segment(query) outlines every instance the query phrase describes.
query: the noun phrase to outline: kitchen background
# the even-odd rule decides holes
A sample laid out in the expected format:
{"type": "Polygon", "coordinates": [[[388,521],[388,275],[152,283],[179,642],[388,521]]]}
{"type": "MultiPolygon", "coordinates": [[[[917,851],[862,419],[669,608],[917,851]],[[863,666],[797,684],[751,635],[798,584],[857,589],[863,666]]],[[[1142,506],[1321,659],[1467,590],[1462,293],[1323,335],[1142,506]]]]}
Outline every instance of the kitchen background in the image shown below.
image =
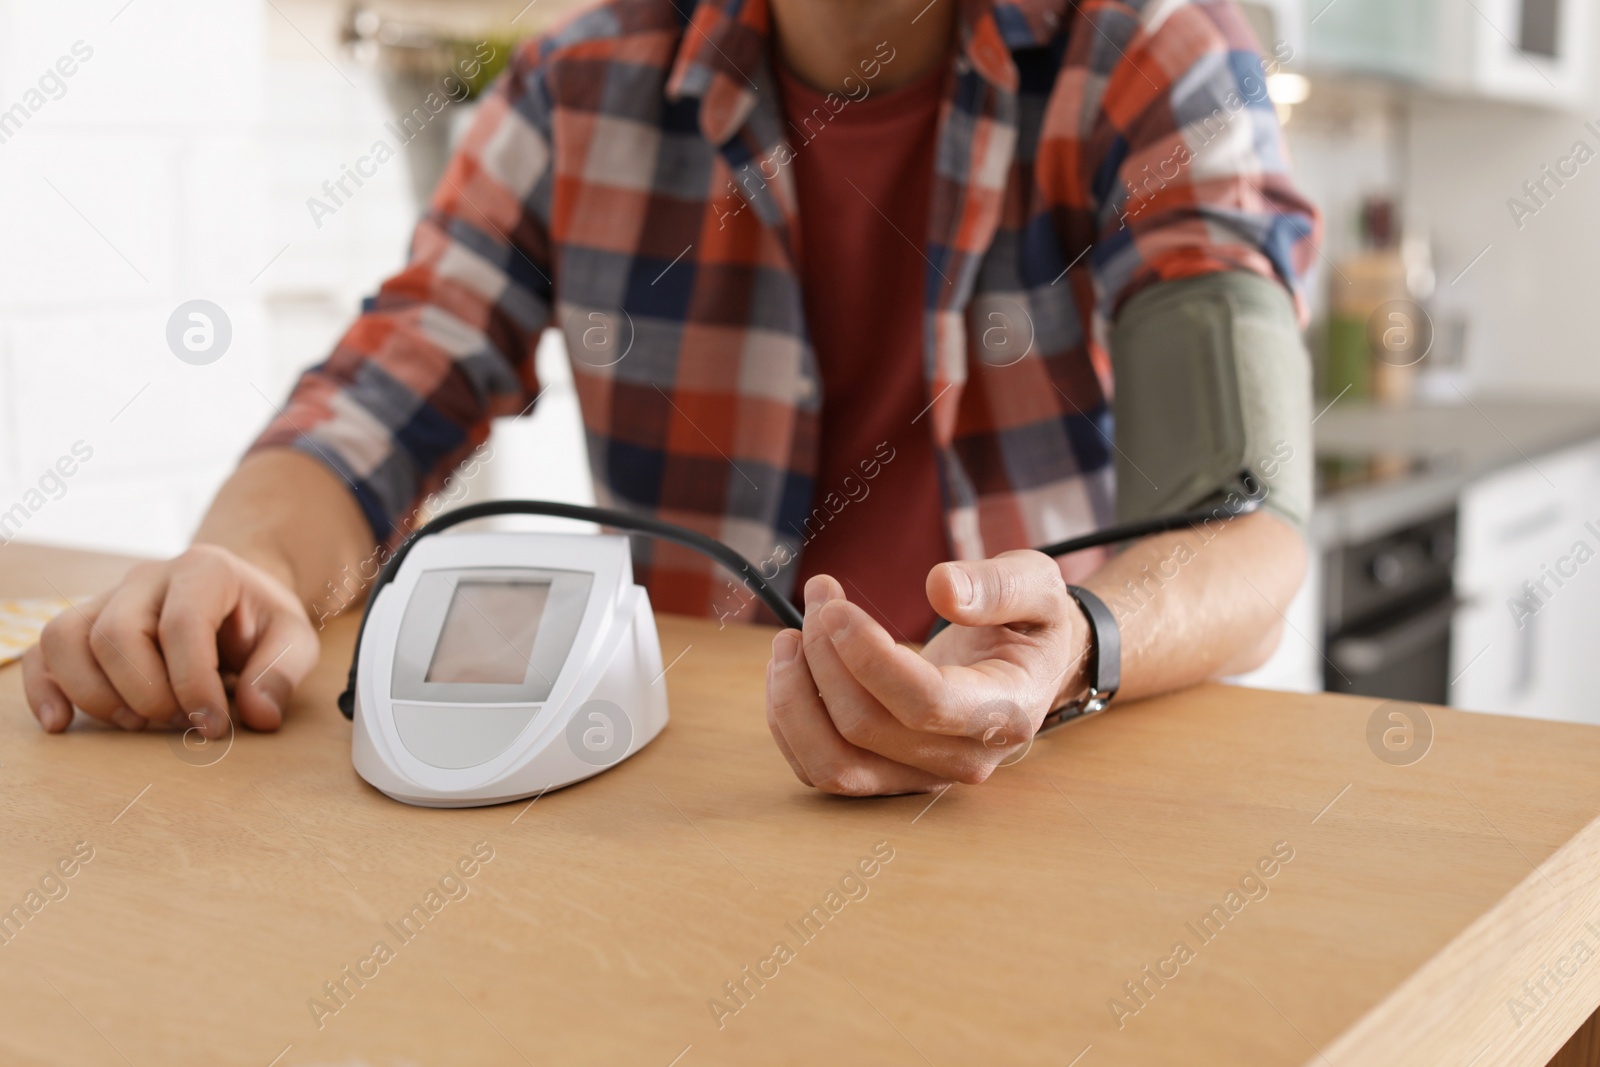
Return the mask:
{"type": "MultiPolygon", "coordinates": [[[[1302,186],[1327,214],[1309,338],[1319,361],[1317,562],[1276,658],[1249,681],[1277,687],[1338,689],[1598,723],[1600,718],[1600,496],[1600,362],[1592,357],[1600,261],[1600,24],[1582,0],[1275,0],[1245,6],[1266,51],[1283,58],[1271,82],[1302,186]]],[[[450,70],[486,43],[496,55],[578,6],[569,0],[395,0],[358,6],[339,0],[91,0],[70,4],[0,3],[0,451],[0,511],[30,500],[0,536],[154,555],[179,551],[211,494],[304,365],[322,357],[378,281],[401,263],[418,196],[473,105],[453,98],[399,128],[450,70]],[[190,300],[212,301],[232,325],[226,358],[198,367],[173,359],[168,320],[190,300]],[[407,141],[347,198],[324,191],[395,130],[407,141]],[[75,472],[44,496],[28,494],[63,455],[75,472]]],[[[546,389],[536,417],[496,427],[494,455],[465,493],[590,500],[579,422],[558,337],[538,353],[546,389]]]]}

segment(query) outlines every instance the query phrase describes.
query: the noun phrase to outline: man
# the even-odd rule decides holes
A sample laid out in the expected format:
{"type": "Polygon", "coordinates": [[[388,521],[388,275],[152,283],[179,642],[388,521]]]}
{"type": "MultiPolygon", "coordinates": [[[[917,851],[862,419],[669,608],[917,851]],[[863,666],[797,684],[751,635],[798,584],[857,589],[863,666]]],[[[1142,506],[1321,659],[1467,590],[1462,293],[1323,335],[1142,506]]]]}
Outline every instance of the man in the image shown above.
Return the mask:
{"type": "MultiPolygon", "coordinates": [[[[27,696],[45,730],[65,730],[74,706],[126,729],[193,720],[211,737],[228,728],[223,670],[238,674],[235,703],[245,725],[271,731],[319,652],[312,620],[340,575],[372,575],[374,554],[416,525],[416,505],[482,443],[492,416],[520,412],[537,393],[531,353],[543,328],[558,326],[568,341],[600,503],[656,514],[722,538],[805,599],[805,629],[775,636],[766,707],[774,739],[803,783],[856,796],[979,782],[1030,739],[1048,711],[1083,695],[1120,629],[1123,698],[1156,693],[1255,666],[1271,651],[1305,563],[1300,530],[1309,504],[1308,377],[1291,298],[1311,252],[1316,213],[1293,190],[1255,44],[1231,2],[908,0],[612,0],[520,50],[459,148],[415,236],[411,256],[227,481],[183,557],[136,568],[116,590],[53,622],[25,662],[27,696]],[[1206,504],[1237,486],[1244,471],[1266,487],[1266,509],[1231,521],[1057,562],[1028,548],[1123,520],[1206,504]],[[1116,622],[1091,618],[1063,577],[1116,604],[1116,622]],[[919,652],[910,649],[938,615],[953,623],[919,652]]],[[[641,540],[635,566],[657,609],[752,619],[755,602],[696,556],[641,540]]]]}

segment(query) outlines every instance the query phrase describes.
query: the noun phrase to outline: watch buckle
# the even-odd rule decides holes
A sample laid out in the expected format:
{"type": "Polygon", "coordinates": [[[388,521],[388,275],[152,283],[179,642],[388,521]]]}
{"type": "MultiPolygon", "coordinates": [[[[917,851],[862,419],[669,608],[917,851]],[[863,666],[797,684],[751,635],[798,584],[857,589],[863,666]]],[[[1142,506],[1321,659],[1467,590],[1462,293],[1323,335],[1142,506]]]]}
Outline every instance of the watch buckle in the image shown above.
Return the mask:
{"type": "Polygon", "coordinates": [[[1103,692],[1091,686],[1084,697],[1055,709],[1045,717],[1035,735],[1037,737],[1053,731],[1069,723],[1103,712],[1108,708],[1115,691],[1103,692]]]}

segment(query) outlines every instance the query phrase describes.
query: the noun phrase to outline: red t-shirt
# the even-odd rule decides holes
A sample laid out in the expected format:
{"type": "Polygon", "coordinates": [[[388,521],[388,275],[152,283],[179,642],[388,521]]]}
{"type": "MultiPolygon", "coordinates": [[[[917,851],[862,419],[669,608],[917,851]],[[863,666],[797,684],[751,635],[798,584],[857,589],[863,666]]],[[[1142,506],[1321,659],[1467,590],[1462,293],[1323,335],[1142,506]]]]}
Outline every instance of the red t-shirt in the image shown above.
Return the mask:
{"type": "Polygon", "coordinates": [[[791,147],[798,202],[799,269],[809,335],[818,361],[823,391],[818,465],[811,516],[802,532],[796,594],[813,574],[828,573],[840,582],[848,596],[901,640],[921,642],[936,618],[924,592],[928,570],[950,557],[937,463],[927,411],[929,400],[924,367],[925,246],[933,185],[938,116],[946,67],[942,64],[914,83],[843,104],[805,85],[780,62],[775,62],[791,147]]]}

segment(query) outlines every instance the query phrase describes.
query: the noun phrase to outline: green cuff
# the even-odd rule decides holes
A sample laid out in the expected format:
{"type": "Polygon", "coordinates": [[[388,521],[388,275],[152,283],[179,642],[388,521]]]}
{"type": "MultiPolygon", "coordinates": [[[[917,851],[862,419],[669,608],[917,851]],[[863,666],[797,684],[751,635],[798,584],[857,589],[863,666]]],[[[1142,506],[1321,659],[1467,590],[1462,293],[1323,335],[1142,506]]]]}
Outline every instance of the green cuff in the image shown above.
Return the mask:
{"type": "Polygon", "coordinates": [[[1111,332],[1119,524],[1194,508],[1239,486],[1242,472],[1251,471],[1266,489],[1265,506],[1304,534],[1311,511],[1314,481],[1311,427],[1311,367],[1288,293],[1278,282],[1245,272],[1222,272],[1150,286],[1125,303],[1111,332]]]}

